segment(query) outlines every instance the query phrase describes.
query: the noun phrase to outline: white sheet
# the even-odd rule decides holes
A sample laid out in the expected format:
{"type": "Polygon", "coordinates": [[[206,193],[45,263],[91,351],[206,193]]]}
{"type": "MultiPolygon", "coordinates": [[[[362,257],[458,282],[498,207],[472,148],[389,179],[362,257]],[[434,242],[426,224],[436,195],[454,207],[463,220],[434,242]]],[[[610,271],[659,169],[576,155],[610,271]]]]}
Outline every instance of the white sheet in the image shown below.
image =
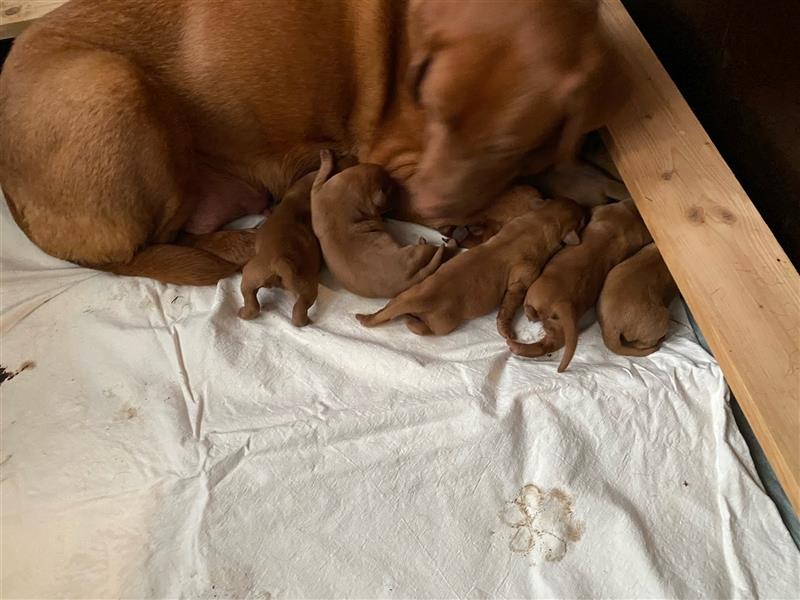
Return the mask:
{"type": "Polygon", "coordinates": [[[238,320],[238,276],[208,288],[181,287],[93,272],[45,256],[18,231],[2,202],[2,365],[12,371],[28,360],[36,364],[2,384],[2,597],[461,597],[798,597],[800,559],[770,500],[764,494],[730,412],[719,367],[695,342],[678,307],[671,336],[661,351],[645,359],[629,360],[606,352],[594,324],[582,335],[577,355],[565,375],[556,375],[557,356],[537,362],[512,358],[495,331],[493,316],[474,321],[444,339],[416,338],[400,323],[373,330],[361,329],[351,314],[382,305],[324,286],[312,314],[314,325],[298,331],[288,321],[290,301],[280,293],[261,292],[275,304],[254,323],[238,320]]]}

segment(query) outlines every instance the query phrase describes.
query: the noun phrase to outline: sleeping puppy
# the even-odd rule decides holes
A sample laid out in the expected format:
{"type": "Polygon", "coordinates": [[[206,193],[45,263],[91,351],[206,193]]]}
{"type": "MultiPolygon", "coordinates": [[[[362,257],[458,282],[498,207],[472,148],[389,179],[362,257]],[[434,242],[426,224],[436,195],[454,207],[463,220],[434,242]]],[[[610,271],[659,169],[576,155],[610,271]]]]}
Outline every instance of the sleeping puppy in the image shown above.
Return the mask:
{"type": "Polygon", "coordinates": [[[566,197],[574,200],[582,206],[591,207],[607,203],[611,200],[620,201],[631,198],[624,184],[597,167],[581,160],[577,160],[573,164],[556,166],[552,167],[540,175],[533,177],[531,182],[547,196],[555,196],[566,197]]]}
{"type": "Polygon", "coordinates": [[[528,287],[536,278],[545,262],[561,247],[562,240],[572,243],[579,242],[577,232],[583,224],[584,211],[572,201],[559,199],[542,202],[534,209],[506,224],[501,231],[484,244],[457,256],[445,264],[430,277],[396,297],[381,310],[371,315],[355,315],[364,326],[372,327],[406,314],[408,329],[419,335],[445,335],[456,329],[463,321],[476,318],[489,313],[503,303],[520,303],[528,287]]]}
{"type": "Polygon", "coordinates": [[[365,297],[392,297],[421,281],[436,270],[442,261],[445,248],[426,245],[400,246],[385,229],[380,215],[388,210],[394,185],[386,171],[378,165],[362,164],[346,169],[329,179],[334,167],[331,151],[324,150],[320,153],[321,167],[314,182],[311,194],[313,230],[319,240],[325,261],[330,270],[347,290],[365,297]]]}
{"type": "Polygon", "coordinates": [[[595,304],[606,276],[611,269],[651,241],[651,237],[632,200],[594,207],[590,221],[583,233],[581,244],[573,248],[566,248],[554,256],[525,295],[525,311],[528,318],[542,320],[546,336],[537,343],[522,343],[514,340],[510,324],[514,311],[510,307],[498,329],[507,339],[511,351],[521,356],[536,357],[558,350],[566,344],[566,348],[557,372],[563,372],[571,360],[577,345],[577,324],[582,315],[595,304]]]}
{"type": "Polygon", "coordinates": [[[321,256],[319,245],[312,229],[310,209],[310,194],[316,173],[311,173],[297,181],[288,191],[273,213],[261,226],[256,233],[255,256],[244,266],[241,287],[244,303],[238,314],[242,319],[252,319],[260,313],[260,306],[257,296],[258,290],[263,287],[279,287],[291,292],[297,297],[292,314],[292,324],[298,327],[309,324],[307,312],[317,298],[321,256]]]}
{"type": "Polygon", "coordinates": [[[445,231],[448,235],[452,234],[458,245],[464,248],[471,248],[486,241],[500,231],[504,225],[513,219],[528,212],[542,201],[542,196],[536,188],[528,185],[516,185],[496,199],[490,206],[483,210],[474,217],[474,223],[479,224],[466,227],[448,228],[450,232],[445,231]]]}
{"type": "Polygon", "coordinates": [[[650,243],[634,255],[613,268],[608,275],[602,289],[597,306],[597,314],[605,344],[614,353],[626,356],[645,356],[656,351],[667,334],[669,326],[669,306],[678,293],[678,289],[655,244],[650,243]]]}
{"type": "Polygon", "coordinates": [[[547,197],[567,197],[586,207],[592,207],[612,201],[620,201],[628,199],[630,195],[606,148],[596,131],[588,136],[576,160],[569,163],[553,166],[541,173],[531,177],[530,181],[547,197]]]}

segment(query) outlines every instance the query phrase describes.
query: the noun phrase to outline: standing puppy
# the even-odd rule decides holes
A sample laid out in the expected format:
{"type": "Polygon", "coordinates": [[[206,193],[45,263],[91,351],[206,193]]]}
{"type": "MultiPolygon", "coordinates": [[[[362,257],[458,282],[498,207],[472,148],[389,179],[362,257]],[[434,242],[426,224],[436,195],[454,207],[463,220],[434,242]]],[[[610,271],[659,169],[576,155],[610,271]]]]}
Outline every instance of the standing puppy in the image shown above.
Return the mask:
{"type": "Polygon", "coordinates": [[[669,326],[669,306],[678,293],[678,289],[655,244],[650,243],[634,255],[613,268],[606,279],[597,306],[597,313],[605,345],[616,354],[628,356],[645,356],[657,350],[667,333],[669,326]]]}
{"type": "Polygon", "coordinates": [[[558,350],[566,344],[566,349],[558,369],[559,373],[566,369],[576,349],[578,333],[577,324],[581,316],[595,304],[607,274],[611,269],[651,241],[651,237],[632,200],[594,207],[590,222],[584,231],[581,245],[561,250],[546,266],[540,278],[535,281],[526,294],[524,302],[528,318],[542,320],[546,336],[537,343],[522,343],[513,339],[510,323],[513,313],[505,315],[506,319],[498,328],[507,338],[511,351],[521,356],[536,357],[558,350]]]}
{"type": "Polygon", "coordinates": [[[334,168],[332,153],[324,149],[321,153],[321,167],[314,182],[311,196],[313,229],[319,240],[326,264],[337,279],[351,292],[367,297],[392,297],[421,281],[436,270],[443,260],[444,246],[436,247],[423,244],[403,247],[395,241],[385,229],[381,215],[390,209],[390,197],[394,189],[394,184],[386,171],[378,165],[361,164],[348,168],[329,179],[334,168]]]}
{"type": "Polygon", "coordinates": [[[543,202],[535,209],[511,221],[498,233],[485,243],[455,257],[446,263],[433,275],[399,295],[378,312],[370,315],[355,315],[363,325],[370,327],[384,323],[406,314],[408,329],[419,335],[445,335],[456,329],[463,321],[479,317],[508,302],[507,298],[519,298],[518,304],[546,261],[561,247],[562,240],[578,242],[577,233],[583,222],[583,210],[572,201],[559,199],[543,202]]]}
{"type": "Polygon", "coordinates": [[[293,293],[297,298],[292,315],[292,324],[298,327],[309,324],[307,311],[317,298],[319,274],[321,263],[320,248],[311,226],[310,195],[315,173],[302,178],[291,187],[272,215],[261,225],[256,235],[255,256],[244,266],[241,287],[245,305],[239,310],[239,317],[250,320],[259,314],[261,308],[256,294],[261,287],[280,287],[293,293]]]}

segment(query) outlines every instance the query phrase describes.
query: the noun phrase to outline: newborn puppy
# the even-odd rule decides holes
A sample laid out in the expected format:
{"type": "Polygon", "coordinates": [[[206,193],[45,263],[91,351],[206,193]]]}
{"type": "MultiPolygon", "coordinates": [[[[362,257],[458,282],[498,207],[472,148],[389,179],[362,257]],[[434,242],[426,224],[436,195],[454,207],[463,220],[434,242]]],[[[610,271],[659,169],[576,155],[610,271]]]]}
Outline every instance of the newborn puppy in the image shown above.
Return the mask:
{"type": "Polygon", "coordinates": [[[608,275],[602,289],[597,306],[597,313],[605,345],[616,354],[628,356],[645,356],[657,350],[667,333],[669,326],[669,305],[678,293],[678,289],[655,244],[650,243],[634,255],[613,268],[608,275]]]}
{"type": "Polygon", "coordinates": [[[311,194],[313,230],[319,240],[325,261],[333,275],[351,292],[367,297],[392,297],[421,281],[436,270],[442,261],[445,248],[425,245],[400,246],[385,229],[380,215],[390,209],[390,198],[394,185],[387,172],[380,165],[360,164],[344,170],[328,180],[333,170],[333,159],[330,151],[322,150],[321,155],[321,167],[314,182],[311,194]]]}
{"type": "Polygon", "coordinates": [[[559,199],[542,202],[536,208],[508,222],[500,232],[483,244],[453,258],[430,277],[396,297],[381,310],[371,315],[355,315],[362,324],[369,327],[381,324],[403,315],[407,315],[406,324],[411,331],[419,335],[445,335],[457,328],[463,321],[479,317],[508,302],[518,304],[546,261],[561,247],[562,240],[578,244],[577,232],[583,224],[583,210],[572,201],[559,199]]]}
{"type": "Polygon", "coordinates": [[[528,318],[542,320],[546,336],[537,343],[522,343],[514,340],[510,324],[513,314],[506,314],[503,323],[498,323],[498,329],[508,340],[509,347],[515,354],[531,357],[541,356],[559,349],[566,344],[566,349],[557,371],[564,372],[573,356],[577,345],[577,324],[581,316],[595,304],[606,276],[611,269],[651,241],[651,237],[632,200],[594,207],[590,221],[582,235],[582,243],[578,246],[561,250],[546,266],[541,276],[532,284],[525,297],[525,311],[528,318]]]}
{"type": "Polygon", "coordinates": [[[255,245],[256,255],[244,266],[241,287],[244,303],[238,314],[242,319],[252,319],[260,313],[260,307],[256,292],[262,287],[279,287],[291,292],[298,297],[292,312],[292,324],[298,327],[309,324],[307,311],[316,300],[321,260],[320,248],[311,226],[310,195],[315,173],[311,173],[297,181],[287,192],[282,201],[257,231],[255,245]]]}
{"type": "Polygon", "coordinates": [[[529,179],[544,194],[549,197],[565,197],[573,199],[582,206],[589,207],[607,203],[611,200],[620,201],[631,198],[598,132],[592,132],[586,139],[576,160],[566,164],[554,166],[539,174],[533,176],[529,179]]]}
{"type": "Polygon", "coordinates": [[[542,197],[537,189],[528,185],[516,185],[502,195],[488,207],[477,214],[473,220],[477,225],[469,226],[465,228],[467,234],[465,238],[460,240],[456,234],[455,238],[461,247],[470,248],[485,242],[501,230],[504,225],[513,219],[528,212],[542,201],[542,197]]]}
{"type": "Polygon", "coordinates": [[[545,194],[549,196],[558,196],[571,198],[581,205],[587,207],[591,207],[607,203],[611,200],[624,200],[630,197],[625,185],[594,165],[579,160],[571,164],[552,167],[543,173],[532,178],[533,183],[545,194]]]}

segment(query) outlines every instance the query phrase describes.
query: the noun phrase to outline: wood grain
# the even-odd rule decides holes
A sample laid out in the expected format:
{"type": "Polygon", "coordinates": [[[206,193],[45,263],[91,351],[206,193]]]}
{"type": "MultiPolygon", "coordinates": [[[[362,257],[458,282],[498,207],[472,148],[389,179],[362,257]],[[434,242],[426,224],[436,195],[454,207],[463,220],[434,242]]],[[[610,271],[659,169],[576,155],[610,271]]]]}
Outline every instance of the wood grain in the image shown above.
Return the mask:
{"type": "Polygon", "coordinates": [[[20,33],[31,23],[66,2],[68,0],[0,0],[0,39],[14,37],[20,33]]]}
{"type": "Polygon", "coordinates": [[[800,509],[800,278],[780,246],[619,0],[601,0],[601,19],[614,43],[631,68],[633,91],[630,101],[608,125],[605,137],[613,158],[676,281],[721,366],[729,384],[796,511],[800,509]]]}

